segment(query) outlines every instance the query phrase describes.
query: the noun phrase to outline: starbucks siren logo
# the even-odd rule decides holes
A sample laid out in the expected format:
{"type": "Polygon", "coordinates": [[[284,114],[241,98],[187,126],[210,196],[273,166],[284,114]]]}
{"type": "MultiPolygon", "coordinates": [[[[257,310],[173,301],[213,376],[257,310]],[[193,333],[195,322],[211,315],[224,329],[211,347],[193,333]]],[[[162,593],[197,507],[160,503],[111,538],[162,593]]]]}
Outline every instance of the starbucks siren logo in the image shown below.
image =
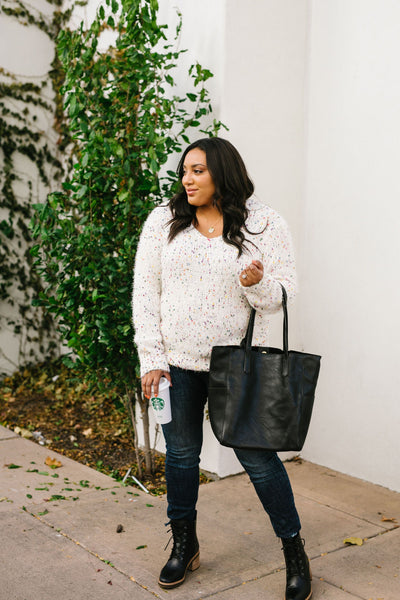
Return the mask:
{"type": "Polygon", "coordinates": [[[165,405],[165,401],[161,398],[159,397],[153,397],[151,400],[154,410],[158,411],[163,409],[165,405]]]}

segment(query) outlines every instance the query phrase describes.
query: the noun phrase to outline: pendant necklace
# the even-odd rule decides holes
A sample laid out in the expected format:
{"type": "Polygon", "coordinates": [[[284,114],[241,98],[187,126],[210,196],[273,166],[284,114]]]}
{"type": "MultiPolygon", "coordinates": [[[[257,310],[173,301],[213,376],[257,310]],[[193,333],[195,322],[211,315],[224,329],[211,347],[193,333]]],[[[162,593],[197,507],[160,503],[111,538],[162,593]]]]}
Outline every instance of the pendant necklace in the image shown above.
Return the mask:
{"type": "Polygon", "coordinates": [[[209,233],[213,233],[215,230],[215,225],[219,222],[220,218],[220,216],[215,223],[207,229],[209,233]]]}

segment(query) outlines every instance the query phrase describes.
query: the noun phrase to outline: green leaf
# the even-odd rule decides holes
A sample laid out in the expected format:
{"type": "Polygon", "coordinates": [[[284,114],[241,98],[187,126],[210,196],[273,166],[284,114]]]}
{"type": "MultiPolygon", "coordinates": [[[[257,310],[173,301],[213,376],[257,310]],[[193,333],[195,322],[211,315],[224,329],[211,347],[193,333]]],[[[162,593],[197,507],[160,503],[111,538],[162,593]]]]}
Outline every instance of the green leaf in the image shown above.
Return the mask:
{"type": "Polygon", "coordinates": [[[153,173],[157,173],[159,169],[159,165],[158,164],[154,159],[150,159],[149,166],[151,170],[153,173]]]}
{"type": "Polygon", "coordinates": [[[124,202],[128,200],[130,196],[130,192],[127,190],[123,190],[125,191],[122,191],[118,194],[118,198],[120,202],[124,202]]]}
{"type": "Polygon", "coordinates": [[[76,196],[78,200],[82,198],[86,195],[88,190],[88,186],[86,185],[82,185],[78,192],[76,196]]]}
{"type": "Polygon", "coordinates": [[[51,496],[49,500],[50,501],[66,500],[66,497],[62,495],[56,494],[55,494],[51,496]]]}
{"type": "Polygon", "coordinates": [[[69,98],[69,113],[70,117],[74,117],[78,110],[78,105],[77,100],[75,95],[71,95],[69,98]]]}

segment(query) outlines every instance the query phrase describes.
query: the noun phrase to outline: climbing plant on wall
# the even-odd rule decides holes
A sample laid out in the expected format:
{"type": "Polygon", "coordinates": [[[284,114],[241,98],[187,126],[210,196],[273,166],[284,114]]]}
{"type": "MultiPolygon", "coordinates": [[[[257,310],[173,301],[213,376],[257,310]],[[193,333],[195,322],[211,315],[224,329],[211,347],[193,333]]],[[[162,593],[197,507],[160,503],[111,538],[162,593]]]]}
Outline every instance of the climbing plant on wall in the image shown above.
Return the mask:
{"type": "MultiPolygon", "coordinates": [[[[138,399],[145,419],[147,415],[147,400],[142,397],[131,320],[131,287],[136,247],[143,222],[155,205],[169,196],[176,181],[175,172],[162,170],[171,153],[179,152],[192,135],[199,135],[202,119],[211,113],[209,96],[204,84],[213,75],[197,63],[188,70],[188,92],[182,96],[175,95],[173,72],[183,53],[175,48],[180,29],[178,25],[175,40],[168,41],[165,27],[157,23],[157,0],[107,0],[98,10],[97,16],[87,30],[83,24],[75,31],[61,30],[59,37],[59,56],[65,71],[64,95],[70,131],[76,145],[73,174],[63,183],[63,190],[49,195],[47,202],[36,205],[34,236],[39,239],[34,251],[39,272],[46,282],[46,288],[40,295],[39,303],[56,317],[62,335],[73,353],[64,360],[97,381],[110,380],[120,388],[131,409],[138,399]],[[116,32],[116,41],[104,51],[98,42],[106,28],[116,32]]],[[[222,124],[214,120],[202,134],[215,135],[222,124]]]]}
{"type": "MultiPolygon", "coordinates": [[[[56,50],[49,72],[35,78],[10,72],[0,67],[0,330],[7,329],[19,339],[19,350],[17,360],[12,360],[3,344],[0,352],[12,369],[53,353],[56,346],[56,339],[52,316],[41,308],[32,306],[32,300],[42,291],[42,283],[36,270],[32,268],[30,220],[32,216],[32,204],[45,198],[48,192],[55,189],[62,178],[67,161],[63,165],[60,159],[69,140],[69,133],[64,124],[60,86],[61,70],[56,50]]],[[[61,28],[68,21],[71,10],[62,11],[62,0],[44,0],[50,9],[43,15],[31,2],[4,0],[1,15],[28,28],[35,28],[54,42],[61,28]]]]}

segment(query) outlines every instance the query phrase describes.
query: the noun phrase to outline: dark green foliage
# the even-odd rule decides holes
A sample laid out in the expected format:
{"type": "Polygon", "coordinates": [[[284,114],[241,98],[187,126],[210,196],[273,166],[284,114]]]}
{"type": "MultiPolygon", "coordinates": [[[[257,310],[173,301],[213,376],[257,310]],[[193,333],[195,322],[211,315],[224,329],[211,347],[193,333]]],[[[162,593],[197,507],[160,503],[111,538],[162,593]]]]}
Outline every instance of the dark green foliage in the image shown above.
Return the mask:
{"type": "MultiPolygon", "coordinates": [[[[65,72],[64,94],[70,132],[75,144],[73,174],[64,184],[62,192],[50,194],[46,203],[37,205],[33,233],[38,242],[34,249],[38,271],[47,284],[38,302],[53,314],[71,351],[65,360],[81,366],[87,376],[110,379],[125,392],[137,390],[138,361],[134,346],[131,319],[131,287],[136,247],[143,222],[153,207],[171,193],[176,177],[169,171],[162,177],[160,171],[171,153],[180,152],[182,144],[189,141],[189,132],[199,128],[201,119],[211,111],[208,94],[203,84],[212,74],[196,63],[188,73],[189,92],[183,97],[174,96],[172,73],[181,56],[166,39],[165,26],[159,26],[156,21],[158,5],[155,0],[108,0],[98,10],[97,17],[88,30],[82,26],[76,31],[62,30],[59,35],[59,56],[65,72]],[[99,51],[99,38],[105,29],[117,31],[115,45],[104,51],[99,51]]],[[[215,121],[209,131],[203,133],[216,134],[221,125],[215,121]]]]}

